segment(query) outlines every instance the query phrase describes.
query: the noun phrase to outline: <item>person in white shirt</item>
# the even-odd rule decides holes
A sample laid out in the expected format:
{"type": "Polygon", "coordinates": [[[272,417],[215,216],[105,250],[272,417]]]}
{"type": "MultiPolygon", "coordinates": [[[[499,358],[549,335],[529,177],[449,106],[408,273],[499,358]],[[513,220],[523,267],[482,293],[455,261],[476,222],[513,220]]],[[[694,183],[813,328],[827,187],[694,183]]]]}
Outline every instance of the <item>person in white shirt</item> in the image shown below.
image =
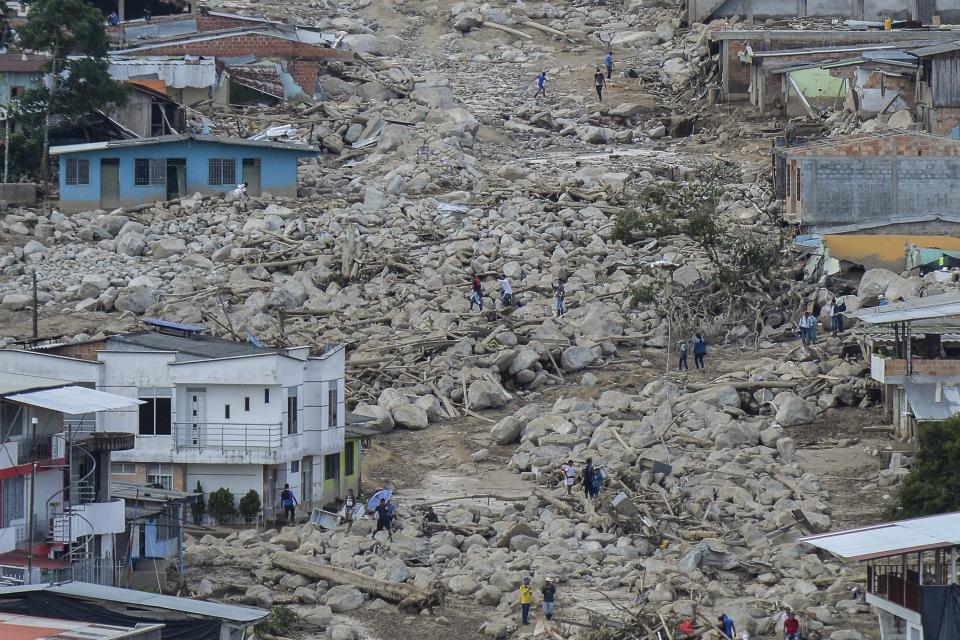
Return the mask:
{"type": "Polygon", "coordinates": [[[809,311],[805,311],[803,316],[798,323],[802,342],[804,346],[810,345],[812,342],[812,328],[816,320],[809,311]]]}
{"type": "Polygon", "coordinates": [[[572,460],[568,460],[567,464],[562,467],[566,489],[568,495],[572,495],[572,487],[575,485],[576,471],[572,460]]]}
{"type": "Polygon", "coordinates": [[[512,302],[512,287],[507,276],[503,276],[505,277],[501,280],[502,292],[502,302],[504,306],[509,306],[512,302]]]}

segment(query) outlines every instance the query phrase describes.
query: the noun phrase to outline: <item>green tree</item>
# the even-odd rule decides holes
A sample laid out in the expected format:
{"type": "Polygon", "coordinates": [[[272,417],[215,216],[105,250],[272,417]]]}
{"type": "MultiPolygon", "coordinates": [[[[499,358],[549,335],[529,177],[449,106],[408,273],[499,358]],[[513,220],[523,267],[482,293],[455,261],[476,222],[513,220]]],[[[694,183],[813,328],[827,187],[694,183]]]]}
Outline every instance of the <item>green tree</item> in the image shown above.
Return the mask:
{"type": "Polygon", "coordinates": [[[21,112],[36,119],[40,116],[39,106],[42,105],[42,147],[40,170],[41,179],[46,185],[49,181],[49,132],[52,115],[56,115],[72,118],[85,115],[109,103],[122,104],[126,97],[126,87],[110,78],[106,58],[109,47],[109,41],[99,9],[83,0],[37,0],[32,3],[26,25],[18,30],[21,45],[25,48],[48,53],[52,57],[47,67],[50,79],[48,86],[29,92],[23,101],[34,106],[21,112]]]}
{"type": "Polygon", "coordinates": [[[243,517],[245,522],[250,523],[257,515],[261,509],[261,501],[257,490],[251,489],[247,494],[242,497],[239,502],[239,514],[243,517]]]}
{"type": "Polygon", "coordinates": [[[910,471],[904,480],[898,498],[898,503],[891,511],[894,518],[909,518],[960,510],[960,415],[941,422],[923,424],[919,427],[918,438],[919,447],[910,471]]]}
{"type": "Polygon", "coordinates": [[[211,493],[208,500],[207,508],[210,514],[216,519],[218,523],[223,524],[232,520],[236,513],[233,494],[227,489],[223,487],[211,493]]]}
{"type": "Polygon", "coordinates": [[[199,481],[197,481],[197,485],[194,491],[197,496],[195,500],[191,504],[191,509],[193,520],[196,525],[201,525],[204,514],[206,510],[206,506],[203,493],[203,490],[199,481]]]}

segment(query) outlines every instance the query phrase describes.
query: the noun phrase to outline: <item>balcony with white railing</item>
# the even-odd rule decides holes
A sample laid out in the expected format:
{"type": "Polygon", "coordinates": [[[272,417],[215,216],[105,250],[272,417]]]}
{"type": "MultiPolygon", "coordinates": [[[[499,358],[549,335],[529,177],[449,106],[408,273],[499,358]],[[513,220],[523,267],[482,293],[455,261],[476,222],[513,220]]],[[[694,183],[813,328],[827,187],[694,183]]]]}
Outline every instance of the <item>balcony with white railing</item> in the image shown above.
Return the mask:
{"type": "Polygon", "coordinates": [[[194,450],[210,453],[232,454],[248,452],[270,453],[282,447],[284,432],[281,423],[263,424],[192,422],[190,423],[174,423],[173,427],[174,445],[177,451],[194,450]]]}
{"type": "Polygon", "coordinates": [[[121,533],[125,530],[124,500],[115,500],[110,502],[92,503],[82,504],[70,507],[65,511],[56,511],[50,515],[50,541],[56,543],[64,543],[75,542],[82,537],[93,535],[103,535],[121,533]]]}

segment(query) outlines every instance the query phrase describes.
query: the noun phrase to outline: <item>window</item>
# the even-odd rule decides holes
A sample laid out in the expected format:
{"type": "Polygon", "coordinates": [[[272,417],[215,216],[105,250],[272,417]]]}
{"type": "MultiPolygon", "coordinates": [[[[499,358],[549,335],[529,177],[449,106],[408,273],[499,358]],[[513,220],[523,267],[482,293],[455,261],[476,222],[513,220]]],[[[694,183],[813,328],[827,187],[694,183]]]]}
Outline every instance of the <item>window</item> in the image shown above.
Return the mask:
{"type": "Polygon", "coordinates": [[[2,521],[0,521],[0,526],[5,527],[10,526],[13,520],[21,519],[25,517],[25,476],[16,476],[14,477],[6,478],[2,480],[2,521]]]}
{"type": "Polygon", "coordinates": [[[147,464],[147,476],[146,480],[148,485],[157,485],[166,490],[172,490],[172,485],[173,475],[172,464],[147,464]]]}
{"type": "Polygon", "coordinates": [[[801,171],[798,166],[796,173],[796,200],[799,202],[801,199],[801,171]]]}
{"type": "Polygon", "coordinates": [[[264,403],[269,405],[270,401],[270,390],[271,389],[268,388],[264,389],[264,403]]]}
{"type": "Polygon", "coordinates": [[[224,419],[230,419],[230,405],[225,405],[224,410],[224,419]]]}
{"type": "Polygon", "coordinates": [[[244,401],[244,409],[245,413],[250,411],[250,398],[245,396],[244,401]]]}
{"type": "Polygon", "coordinates": [[[110,471],[111,475],[136,475],[136,463],[128,462],[111,462],[110,471]]]}
{"type": "Polygon", "coordinates": [[[218,158],[212,158],[208,160],[208,185],[233,185],[236,181],[236,163],[235,159],[218,158]]]}
{"type": "Polygon", "coordinates": [[[287,418],[288,434],[298,434],[298,416],[297,387],[287,388],[287,418]]]}
{"type": "Polygon", "coordinates": [[[65,161],[65,185],[88,185],[90,181],[89,178],[89,160],[85,159],[75,159],[67,158],[65,161]]]}
{"type": "Polygon", "coordinates": [[[345,470],[345,476],[353,476],[355,472],[355,451],[356,441],[350,441],[345,443],[344,450],[344,454],[345,458],[344,462],[345,470]]]}
{"type": "Polygon", "coordinates": [[[151,389],[141,389],[140,398],[144,403],[139,406],[139,435],[171,435],[172,407],[169,389],[149,388],[151,389]]]}
{"type": "Polygon", "coordinates": [[[328,383],[328,428],[336,428],[338,425],[338,382],[335,380],[328,383]]]}
{"type": "Polygon", "coordinates": [[[24,415],[24,410],[22,406],[11,402],[0,400],[0,441],[4,441],[9,438],[19,436],[23,434],[24,415]]]}
{"type": "Polygon", "coordinates": [[[325,480],[333,480],[337,478],[339,474],[340,462],[340,453],[327,454],[324,459],[324,476],[325,480]]]}
{"type": "Polygon", "coordinates": [[[291,461],[290,464],[290,473],[293,474],[298,474],[300,471],[300,461],[291,461]]]}
{"type": "Polygon", "coordinates": [[[165,159],[135,159],[134,163],[135,173],[135,178],[134,183],[139,186],[152,185],[166,185],[166,163],[165,159]]]}

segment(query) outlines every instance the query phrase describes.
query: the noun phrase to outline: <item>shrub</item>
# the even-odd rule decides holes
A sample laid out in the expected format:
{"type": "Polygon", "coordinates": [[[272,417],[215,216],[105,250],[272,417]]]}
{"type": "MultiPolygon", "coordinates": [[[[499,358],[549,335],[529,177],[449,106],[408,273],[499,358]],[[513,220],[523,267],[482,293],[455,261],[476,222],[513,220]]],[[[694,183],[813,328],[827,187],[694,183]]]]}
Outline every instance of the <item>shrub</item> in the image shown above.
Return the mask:
{"type": "Polygon", "coordinates": [[[247,494],[242,497],[239,502],[239,514],[243,517],[245,522],[251,522],[259,513],[261,509],[261,502],[259,494],[256,490],[251,489],[247,494]]]}
{"type": "Polygon", "coordinates": [[[892,517],[907,518],[938,514],[960,510],[960,416],[956,416],[942,422],[923,424],[919,427],[918,435],[919,447],[909,474],[905,478],[898,497],[898,505],[892,508],[892,517]]]}
{"type": "Polygon", "coordinates": [[[279,636],[288,636],[300,623],[300,617],[291,609],[285,606],[273,606],[270,615],[260,623],[255,626],[255,631],[261,635],[265,634],[279,636]]]}
{"type": "Polygon", "coordinates": [[[206,506],[202,488],[200,483],[198,480],[194,493],[197,494],[195,500],[191,504],[191,509],[193,520],[196,525],[202,524],[202,520],[206,510],[206,506]]]}
{"type": "Polygon", "coordinates": [[[219,523],[223,524],[232,520],[236,513],[233,494],[227,489],[223,487],[211,493],[208,500],[207,508],[212,517],[219,523]]]}

